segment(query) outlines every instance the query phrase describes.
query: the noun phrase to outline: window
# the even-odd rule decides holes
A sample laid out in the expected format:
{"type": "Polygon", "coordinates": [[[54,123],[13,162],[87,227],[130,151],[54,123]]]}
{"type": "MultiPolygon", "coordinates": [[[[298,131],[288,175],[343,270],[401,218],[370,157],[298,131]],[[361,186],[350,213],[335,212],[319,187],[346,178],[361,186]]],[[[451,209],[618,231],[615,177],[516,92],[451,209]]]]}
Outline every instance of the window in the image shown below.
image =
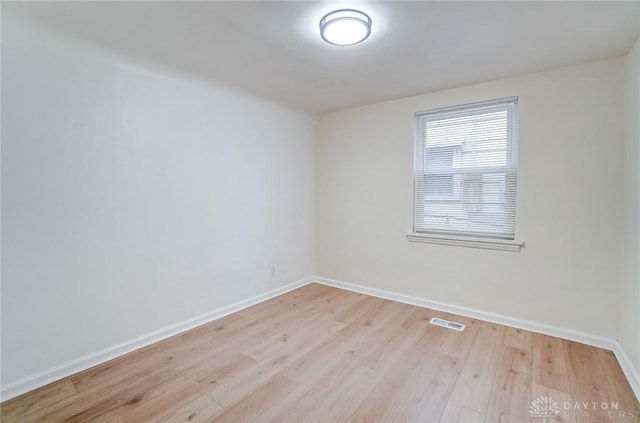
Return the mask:
{"type": "Polygon", "coordinates": [[[416,113],[415,195],[414,235],[424,234],[438,237],[492,242],[498,240],[508,241],[515,239],[515,210],[517,166],[518,105],[516,97],[449,108],[416,113]]]}

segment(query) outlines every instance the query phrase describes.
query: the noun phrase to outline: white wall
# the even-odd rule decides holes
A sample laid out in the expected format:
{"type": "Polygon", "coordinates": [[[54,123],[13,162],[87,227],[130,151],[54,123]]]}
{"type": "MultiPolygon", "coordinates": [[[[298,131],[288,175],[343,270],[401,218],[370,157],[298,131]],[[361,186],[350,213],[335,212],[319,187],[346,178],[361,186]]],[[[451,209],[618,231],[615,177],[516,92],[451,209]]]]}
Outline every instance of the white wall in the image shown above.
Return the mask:
{"type": "Polygon", "coordinates": [[[312,236],[313,121],[310,116],[225,88],[174,74],[165,74],[129,63],[89,45],[29,26],[2,10],[2,385],[82,356],[303,278],[313,273],[312,236]],[[278,265],[278,277],[270,278],[270,265],[278,265]]]}
{"type": "Polygon", "coordinates": [[[316,129],[316,200],[316,270],[320,276],[510,316],[610,338],[617,335],[620,268],[622,153],[624,135],[624,58],[619,58],[402,99],[327,114],[319,118],[316,129]],[[405,234],[412,229],[414,112],[435,108],[519,95],[520,115],[519,162],[516,233],[527,245],[520,253],[506,252],[407,242],[405,234]]]}
{"type": "Polygon", "coordinates": [[[622,256],[624,260],[620,300],[620,325],[619,341],[637,370],[640,371],[640,117],[640,38],[626,58],[627,130],[624,157],[624,210],[622,256]]]}

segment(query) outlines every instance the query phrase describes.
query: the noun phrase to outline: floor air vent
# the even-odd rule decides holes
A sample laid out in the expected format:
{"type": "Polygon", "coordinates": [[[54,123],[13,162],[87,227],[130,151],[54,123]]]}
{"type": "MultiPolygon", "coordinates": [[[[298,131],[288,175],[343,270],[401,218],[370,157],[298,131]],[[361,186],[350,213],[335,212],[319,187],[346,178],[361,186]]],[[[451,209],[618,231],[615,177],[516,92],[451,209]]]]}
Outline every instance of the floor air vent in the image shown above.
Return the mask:
{"type": "Polygon", "coordinates": [[[459,331],[464,331],[465,327],[465,325],[460,323],[450,321],[434,317],[430,321],[431,324],[459,331]]]}

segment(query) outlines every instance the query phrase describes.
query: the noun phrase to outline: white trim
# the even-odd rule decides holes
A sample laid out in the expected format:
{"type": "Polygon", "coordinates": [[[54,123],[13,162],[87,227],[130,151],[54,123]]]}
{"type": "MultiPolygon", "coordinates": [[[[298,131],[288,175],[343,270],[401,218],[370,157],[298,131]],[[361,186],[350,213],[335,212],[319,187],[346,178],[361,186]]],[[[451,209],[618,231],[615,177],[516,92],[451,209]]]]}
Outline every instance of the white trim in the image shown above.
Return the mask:
{"type": "Polygon", "coordinates": [[[218,319],[246,308],[273,298],[313,282],[313,278],[306,278],[263,293],[190,319],[168,326],[116,345],[84,356],[55,367],[42,371],[2,386],[0,392],[0,399],[4,401],[74,374],[118,357],[151,344],[218,319]]]}
{"type": "Polygon", "coordinates": [[[555,326],[548,325],[474,309],[426,299],[379,289],[316,276],[312,281],[330,286],[394,301],[458,315],[522,329],[613,351],[636,397],[640,400],[640,373],[634,366],[618,341],[611,339],[555,326]]]}
{"type": "Polygon", "coordinates": [[[477,102],[454,106],[445,107],[416,112],[413,115],[417,117],[422,116],[427,116],[433,114],[437,114],[454,112],[471,109],[476,110],[480,108],[488,107],[505,104],[510,104],[514,103],[518,101],[518,96],[509,97],[491,100],[477,102]]]}
{"type": "Polygon", "coordinates": [[[640,371],[635,368],[625,351],[619,343],[620,342],[616,342],[616,345],[613,351],[631,387],[635,394],[639,402],[640,400],[640,371]]]}
{"type": "Polygon", "coordinates": [[[368,295],[412,305],[418,306],[471,318],[527,330],[602,348],[614,351],[617,342],[607,338],[549,325],[537,323],[525,320],[475,309],[464,307],[427,299],[364,286],[316,276],[313,281],[326,285],[368,295]]]}
{"type": "Polygon", "coordinates": [[[497,250],[506,251],[519,252],[524,245],[524,242],[512,240],[488,239],[476,238],[447,235],[440,235],[421,233],[407,233],[407,239],[411,242],[415,242],[445,245],[497,250]]]}

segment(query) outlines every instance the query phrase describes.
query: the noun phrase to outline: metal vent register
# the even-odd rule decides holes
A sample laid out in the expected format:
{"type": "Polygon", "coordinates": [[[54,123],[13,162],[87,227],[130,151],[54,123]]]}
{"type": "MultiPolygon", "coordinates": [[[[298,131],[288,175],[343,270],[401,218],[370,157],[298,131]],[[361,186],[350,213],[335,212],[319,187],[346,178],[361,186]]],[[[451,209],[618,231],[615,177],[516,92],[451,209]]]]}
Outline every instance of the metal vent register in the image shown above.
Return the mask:
{"type": "Polygon", "coordinates": [[[465,325],[463,324],[434,317],[430,321],[431,324],[451,329],[459,331],[464,331],[465,327],[465,325]]]}

